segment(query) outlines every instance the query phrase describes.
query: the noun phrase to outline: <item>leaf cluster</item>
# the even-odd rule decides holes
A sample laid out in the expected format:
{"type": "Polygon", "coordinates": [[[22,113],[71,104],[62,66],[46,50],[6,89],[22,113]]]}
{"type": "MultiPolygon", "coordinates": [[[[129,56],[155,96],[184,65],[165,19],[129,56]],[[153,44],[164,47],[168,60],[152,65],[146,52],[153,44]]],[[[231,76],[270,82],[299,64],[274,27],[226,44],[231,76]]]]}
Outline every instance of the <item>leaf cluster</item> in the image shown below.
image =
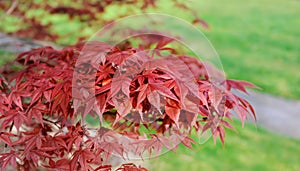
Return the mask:
{"type": "MultiPolygon", "coordinates": [[[[190,56],[176,54],[172,48],[164,48],[170,42],[161,37],[153,46],[154,50],[148,51],[143,48],[135,48],[129,43],[124,46],[112,46],[102,42],[89,42],[85,44],[81,43],[58,50],[48,47],[43,47],[19,54],[14,63],[22,66],[22,70],[16,71],[10,68],[13,65],[7,65],[1,74],[0,81],[0,140],[1,148],[5,150],[0,155],[0,162],[3,170],[9,165],[20,169],[29,170],[40,167],[58,170],[108,170],[112,168],[106,165],[111,155],[116,155],[127,160],[131,154],[142,157],[146,154],[159,154],[163,149],[174,150],[181,143],[191,149],[194,142],[189,136],[193,129],[201,133],[211,131],[215,140],[219,137],[224,144],[225,128],[235,129],[228,122],[232,115],[232,110],[236,111],[243,122],[250,113],[255,117],[253,108],[247,101],[233,94],[230,90],[235,89],[246,92],[245,87],[256,87],[249,82],[232,80],[222,80],[217,84],[211,81],[206,69],[208,65],[190,56]],[[89,126],[85,121],[86,116],[93,116],[100,126],[95,128],[89,126]],[[166,55],[156,52],[158,50],[172,51],[166,55]]],[[[123,165],[119,170],[146,170],[132,165],[123,165]]]]}

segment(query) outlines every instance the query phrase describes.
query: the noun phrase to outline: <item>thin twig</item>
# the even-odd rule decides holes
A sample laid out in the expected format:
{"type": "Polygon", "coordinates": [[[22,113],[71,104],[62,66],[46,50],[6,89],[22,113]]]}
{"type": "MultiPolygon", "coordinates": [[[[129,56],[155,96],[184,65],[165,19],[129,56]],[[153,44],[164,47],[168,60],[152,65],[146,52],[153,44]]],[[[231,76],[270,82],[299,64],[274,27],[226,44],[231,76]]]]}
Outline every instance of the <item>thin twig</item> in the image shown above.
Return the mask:
{"type": "MultiPolygon", "coordinates": [[[[11,132],[13,128],[14,124],[14,121],[12,121],[12,124],[10,126],[9,132],[11,132]]],[[[8,144],[5,144],[5,148],[9,147],[8,146],[8,144]]]]}
{"type": "Polygon", "coordinates": [[[18,0],[14,0],[11,6],[7,11],[6,14],[9,15],[12,13],[17,6],[18,4],[18,0]]]}
{"type": "Polygon", "coordinates": [[[60,129],[61,128],[57,123],[57,121],[55,122],[45,118],[42,119],[45,121],[53,124],[60,129]]]}

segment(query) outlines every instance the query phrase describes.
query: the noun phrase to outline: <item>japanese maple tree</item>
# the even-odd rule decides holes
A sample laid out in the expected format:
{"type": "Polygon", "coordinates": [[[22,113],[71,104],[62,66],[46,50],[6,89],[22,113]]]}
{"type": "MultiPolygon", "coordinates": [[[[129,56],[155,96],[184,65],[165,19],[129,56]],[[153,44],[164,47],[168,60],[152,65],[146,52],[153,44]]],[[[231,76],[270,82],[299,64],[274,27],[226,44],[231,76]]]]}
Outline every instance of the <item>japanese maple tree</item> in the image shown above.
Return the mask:
{"type": "MultiPolygon", "coordinates": [[[[159,35],[147,35],[139,37],[137,41],[130,40],[121,42],[115,45],[99,41],[89,41],[58,49],[48,46],[35,49],[19,54],[15,61],[5,66],[0,74],[0,162],[1,170],[11,167],[21,170],[32,170],[41,168],[52,170],[89,170],[108,171],[113,169],[110,159],[113,155],[124,159],[149,157],[158,155],[164,150],[171,150],[175,151],[180,143],[191,149],[195,141],[189,136],[195,131],[201,133],[210,131],[215,141],[219,138],[224,145],[225,139],[225,128],[234,129],[228,121],[235,110],[243,123],[248,115],[256,118],[253,108],[246,100],[234,94],[233,89],[246,93],[246,87],[256,87],[252,84],[244,81],[224,79],[211,79],[211,73],[221,72],[210,64],[199,60],[194,56],[179,52],[172,44],[175,40],[159,35]],[[86,121],[92,117],[93,121],[86,121]]],[[[102,1],[97,3],[84,4],[93,7],[88,10],[72,7],[48,7],[51,13],[68,13],[71,18],[76,16],[84,20],[92,20],[96,17],[93,10],[103,11],[102,6],[110,5],[113,1],[102,1]]],[[[117,167],[117,171],[144,171],[148,169],[128,163],[117,167]]],[[[155,1],[144,0],[141,7],[155,6],[155,1]]],[[[52,34],[42,32],[42,36],[51,37],[52,34]]],[[[37,24],[36,19],[29,19],[32,23],[37,24]]],[[[21,14],[21,8],[14,12],[21,14]]],[[[186,8],[183,4],[177,3],[182,8],[186,8]]],[[[194,22],[203,22],[199,18],[194,22]]],[[[34,38],[42,38],[33,34],[34,38]]],[[[35,27],[45,31],[42,27],[35,27]]],[[[131,3],[136,1],[125,1],[131,3]]]]}
{"type": "MultiPolygon", "coordinates": [[[[231,117],[231,110],[235,108],[243,122],[249,112],[255,117],[253,109],[247,101],[233,94],[230,90],[237,89],[246,92],[245,86],[254,87],[250,83],[232,80],[226,80],[218,86],[211,82],[205,69],[205,65],[196,59],[185,55],[168,54],[162,58],[155,58],[152,52],[147,53],[143,50],[129,46],[122,50],[117,46],[113,46],[100,42],[94,42],[87,44],[79,44],[58,50],[48,47],[44,47],[20,54],[14,62],[24,67],[19,71],[14,71],[7,66],[1,77],[0,139],[4,152],[0,156],[3,170],[9,165],[22,169],[29,170],[40,166],[57,170],[103,170],[111,168],[103,164],[112,154],[127,157],[130,153],[142,157],[144,153],[157,154],[164,148],[172,150],[180,143],[190,148],[194,140],[188,137],[193,128],[197,131],[203,132],[211,130],[215,139],[219,136],[223,144],[225,137],[224,127],[233,129],[226,119],[231,117]],[[84,122],[87,115],[98,116],[100,125],[97,129],[90,127],[84,122]],[[105,55],[96,59],[97,63],[90,61],[95,59],[95,51],[100,48],[107,50],[105,55]],[[75,67],[77,59],[82,55],[86,57],[75,67]],[[182,76],[178,77],[186,67],[190,69],[182,76]],[[142,132],[143,127],[152,133],[147,135],[142,132]],[[195,80],[191,83],[185,79],[191,77],[195,80]],[[93,80],[86,75],[97,75],[93,80]],[[91,96],[93,91],[96,101],[92,100],[91,96]],[[85,46],[85,54],[80,53],[85,46]],[[124,72],[125,68],[128,72],[124,72]]],[[[143,170],[145,168],[137,168],[132,165],[135,169],[143,170]]],[[[126,170],[127,165],[120,169],[126,170]]]]}

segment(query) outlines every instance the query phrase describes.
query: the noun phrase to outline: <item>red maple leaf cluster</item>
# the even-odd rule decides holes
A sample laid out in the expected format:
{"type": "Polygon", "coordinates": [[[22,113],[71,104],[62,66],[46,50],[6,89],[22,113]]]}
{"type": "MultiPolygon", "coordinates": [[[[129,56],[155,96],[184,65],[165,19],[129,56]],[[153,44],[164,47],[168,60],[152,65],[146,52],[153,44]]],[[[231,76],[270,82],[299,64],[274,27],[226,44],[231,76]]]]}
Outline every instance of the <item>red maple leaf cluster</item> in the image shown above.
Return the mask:
{"type": "MultiPolygon", "coordinates": [[[[232,93],[231,88],[246,92],[245,87],[255,87],[248,82],[232,80],[222,80],[218,85],[212,82],[206,68],[206,64],[192,57],[177,54],[170,48],[164,46],[171,42],[161,38],[154,46],[154,51],[131,47],[130,43],[125,46],[113,46],[100,42],[93,42],[83,43],[57,50],[50,47],[43,47],[19,54],[14,63],[23,66],[20,70],[12,69],[12,65],[7,65],[0,77],[0,145],[3,152],[0,153],[0,164],[3,170],[9,166],[27,170],[42,167],[54,170],[111,170],[112,166],[108,165],[110,156],[115,155],[125,159],[131,154],[142,156],[146,154],[159,154],[163,148],[174,150],[181,143],[191,149],[194,139],[188,137],[194,127],[199,132],[211,131],[214,138],[219,137],[224,144],[225,132],[224,127],[234,129],[226,120],[231,119],[232,109],[236,110],[243,122],[248,114],[255,116],[252,106],[245,100],[232,93]],[[86,116],[93,116],[100,126],[96,128],[89,127],[85,120],[86,116]],[[157,49],[170,51],[167,55],[158,53],[157,49]],[[147,134],[142,130],[147,130],[152,133],[147,134]]],[[[119,168],[120,171],[135,170],[143,171],[147,169],[128,164],[119,168]]]]}

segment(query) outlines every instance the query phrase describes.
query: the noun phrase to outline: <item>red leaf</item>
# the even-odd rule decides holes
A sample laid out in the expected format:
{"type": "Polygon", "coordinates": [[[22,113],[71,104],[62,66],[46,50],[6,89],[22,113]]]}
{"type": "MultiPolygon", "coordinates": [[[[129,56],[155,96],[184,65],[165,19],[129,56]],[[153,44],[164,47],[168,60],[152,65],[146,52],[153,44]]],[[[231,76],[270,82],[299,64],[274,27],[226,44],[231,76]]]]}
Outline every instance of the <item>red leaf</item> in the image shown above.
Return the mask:
{"type": "Polygon", "coordinates": [[[96,156],[88,149],[81,149],[76,151],[75,151],[73,155],[70,163],[71,167],[70,166],[71,170],[77,170],[77,169],[79,165],[82,170],[92,170],[94,169],[90,166],[89,161],[95,159],[96,156]]]}
{"type": "Polygon", "coordinates": [[[110,165],[103,165],[105,166],[100,166],[95,169],[95,171],[112,171],[112,166],[110,165]]]}
{"type": "Polygon", "coordinates": [[[177,102],[171,99],[167,99],[168,102],[166,106],[165,107],[165,111],[168,116],[177,124],[178,122],[180,111],[180,107],[179,107],[177,102]]]}
{"type": "Polygon", "coordinates": [[[155,91],[151,91],[148,95],[147,98],[151,105],[153,105],[160,113],[161,111],[161,109],[160,96],[157,90],[153,90],[155,91]]]}
{"type": "Polygon", "coordinates": [[[156,49],[162,49],[164,47],[168,44],[172,42],[173,41],[175,40],[168,37],[162,37],[158,43],[157,44],[155,48],[156,49]]]}
{"type": "Polygon", "coordinates": [[[11,133],[4,132],[0,132],[0,140],[2,140],[2,141],[10,146],[12,146],[12,142],[10,138],[10,137],[14,136],[12,137],[16,137],[16,135],[11,133]]]}
{"type": "Polygon", "coordinates": [[[0,156],[0,162],[2,166],[1,169],[2,170],[4,171],[9,164],[14,167],[16,167],[17,162],[16,164],[17,159],[20,160],[21,160],[21,159],[15,151],[10,151],[10,153],[1,153],[0,156]]]}
{"type": "Polygon", "coordinates": [[[248,112],[243,106],[239,105],[236,106],[236,111],[239,116],[242,123],[242,127],[244,127],[244,122],[247,116],[248,112]]]}
{"type": "Polygon", "coordinates": [[[230,90],[231,90],[231,88],[237,89],[246,93],[248,92],[246,90],[245,87],[256,88],[258,87],[253,84],[245,81],[230,80],[226,80],[227,89],[230,90]]]}
{"type": "Polygon", "coordinates": [[[196,144],[196,142],[192,139],[188,137],[185,137],[183,141],[182,140],[182,144],[189,148],[190,149],[192,149],[192,145],[190,144],[196,144]]]}

